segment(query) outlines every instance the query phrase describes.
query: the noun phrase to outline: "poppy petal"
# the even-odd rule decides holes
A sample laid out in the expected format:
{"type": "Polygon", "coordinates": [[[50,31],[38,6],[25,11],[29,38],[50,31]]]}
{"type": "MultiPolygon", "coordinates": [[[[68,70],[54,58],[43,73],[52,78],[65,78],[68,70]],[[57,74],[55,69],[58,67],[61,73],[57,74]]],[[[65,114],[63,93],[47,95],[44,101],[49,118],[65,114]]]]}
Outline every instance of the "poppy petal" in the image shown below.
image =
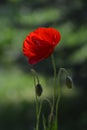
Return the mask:
{"type": "Polygon", "coordinates": [[[28,57],[29,61],[30,64],[34,64],[37,63],[42,60],[48,57],[53,53],[54,49],[54,48],[59,42],[61,38],[60,32],[53,28],[48,28],[42,27],[40,28],[39,28],[27,35],[27,36],[24,41],[23,46],[23,52],[26,57],[28,57]]]}

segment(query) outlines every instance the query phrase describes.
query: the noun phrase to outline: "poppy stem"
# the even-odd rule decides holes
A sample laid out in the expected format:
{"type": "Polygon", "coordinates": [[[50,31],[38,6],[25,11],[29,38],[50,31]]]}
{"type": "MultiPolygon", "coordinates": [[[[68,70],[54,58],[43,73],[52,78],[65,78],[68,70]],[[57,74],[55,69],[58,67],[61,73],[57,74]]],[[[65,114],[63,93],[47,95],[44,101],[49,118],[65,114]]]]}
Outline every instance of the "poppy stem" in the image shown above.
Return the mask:
{"type": "MultiPolygon", "coordinates": [[[[39,85],[39,78],[37,72],[33,69],[31,69],[32,74],[33,72],[34,77],[38,78],[37,79],[37,82],[39,85]]],[[[35,83],[36,81],[35,82],[34,80],[34,84],[37,84],[35,83]]]]}
{"type": "MultiPolygon", "coordinates": [[[[39,120],[41,111],[42,103],[40,104],[40,108],[39,106],[38,97],[36,91],[37,90],[35,90],[36,104],[36,130],[39,130],[39,120]]],[[[38,75],[34,69],[31,69],[32,74],[33,72],[34,78],[34,83],[35,89],[37,84],[38,83],[39,85],[39,80],[38,75]],[[37,82],[36,81],[37,79],[37,82]]]]}
{"type": "MultiPolygon", "coordinates": [[[[38,98],[35,90],[36,103],[36,130],[40,129],[39,128],[39,120],[38,113],[39,107],[38,98]]],[[[35,76],[34,77],[34,85],[36,88],[36,83],[35,76]]]]}
{"type": "Polygon", "coordinates": [[[52,62],[54,73],[54,90],[53,99],[53,103],[52,112],[54,112],[55,104],[56,92],[57,82],[56,77],[57,79],[56,70],[56,66],[54,58],[54,55],[52,53],[52,62]]]}
{"type": "Polygon", "coordinates": [[[59,104],[61,96],[61,87],[60,82],[61,78],[61,74],[64,73],[67,75],[68,75],[68,73],[64,68],[60,68],[58,74],[58,78],[57,82],[58,88],[58,97],[56,103],[56,129],[58,130],[58,114],[59,110],[58,107],[59,109],[59,104]]]}
{"type": "Polygon", "coordinates": [[[55,121],[56,125],[56,129],[58,130],[58,115],[59,109],[58,111],[59,105],[59,103],[61,95],[60,83],[61,73],[63,71],[62,68],[60,68],[58,74],[58,97],[56,103],[56,117],[55,121]]]}

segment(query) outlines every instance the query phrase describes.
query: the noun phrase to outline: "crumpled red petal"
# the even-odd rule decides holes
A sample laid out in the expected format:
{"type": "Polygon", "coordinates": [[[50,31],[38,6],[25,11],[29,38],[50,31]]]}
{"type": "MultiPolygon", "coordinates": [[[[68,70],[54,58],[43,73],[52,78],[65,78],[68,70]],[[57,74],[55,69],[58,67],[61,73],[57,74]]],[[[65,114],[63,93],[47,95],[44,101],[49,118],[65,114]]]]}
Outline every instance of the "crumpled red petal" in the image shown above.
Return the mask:
{"type": "Polygon", "coordinates": [[[54,49],[54,48],[59,42],[61,38],[61,36],[59,32],[60,31],[55,30],[57,29],[51,28],[39,28],[29,34],[28,35],[25,39],[24,41],[23,48],[23,52],[26,57],[28,57],[30,65],[31,64],[35,64],[44,59],[48,57],[53,53],[54,49]]]}

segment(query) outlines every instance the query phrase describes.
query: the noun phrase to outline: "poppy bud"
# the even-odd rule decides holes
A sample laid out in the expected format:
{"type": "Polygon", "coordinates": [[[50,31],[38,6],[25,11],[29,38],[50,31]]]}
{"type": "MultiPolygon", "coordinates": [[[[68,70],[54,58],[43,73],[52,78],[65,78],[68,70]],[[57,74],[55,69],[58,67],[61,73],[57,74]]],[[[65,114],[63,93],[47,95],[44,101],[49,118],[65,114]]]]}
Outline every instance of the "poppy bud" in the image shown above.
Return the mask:
{"type": "Polygon", "coordinates": [[[73,84],[72,78],[69,76],[67,76],[66,79],[66,85],[68,88],[72,88],[73,84]]]}
{"type": "Polygon", "coordinates": [[[39,84],[37,84],[35,89],[36,93],[37,96],[41,96],[43,90],[42,89],[41,85],[39,84]]]}

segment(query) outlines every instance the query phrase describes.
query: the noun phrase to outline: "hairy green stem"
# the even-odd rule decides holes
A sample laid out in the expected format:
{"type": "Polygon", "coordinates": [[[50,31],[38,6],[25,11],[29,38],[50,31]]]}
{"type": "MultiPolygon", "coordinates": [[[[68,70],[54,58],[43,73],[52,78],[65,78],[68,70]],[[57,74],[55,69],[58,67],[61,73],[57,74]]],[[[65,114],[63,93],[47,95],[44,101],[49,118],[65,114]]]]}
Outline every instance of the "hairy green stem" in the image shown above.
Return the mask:
{"type": "MultiPolygon", "coordinates": [[[[35,97],[36,97],[36,130],[39,130],[39,118],[40,118],[41,108],[42,107],[42,103],[40,104],[40,107],[39,107],[38,96],[37,97],[36,90],[35,90],[35,97]]],[[[39,78],[38,78],[38,75],[34,69],[31,69],[32,74],[33,73],[34,76],[34,87],[35,87],[35,89],[36,89],[37,82],[39,84],[39,78]],[[38,81],[36,82],[36,80],[38,81]],[[37,79],[35,80],[35,79],[37,79]]]]}
{"type": "Polygon", "coordinates": [[[52,56],[52,62],[54,73],[54,88],[53,101],[53,109],[54,111],[55,103],[56,91],[56,86],[57,88],[56,84],[57,86],[56,80],[56,76],[57,78],[56,73],[56,66],[53,54],[52,56]]]}
{"type": "MultiPolygon", "coordinates": [[[[39,109],[38,98],[35,90],[36,103],[36,130],[39,130],[39,122],[38,111],[39,109]]],[[[36,88],[36,83],[35,76],[34,77],[34,85],[36,88]]]]}
{"type": "Polygon", "coordinates": [[[61,76],[62,68],[60,68],[58,74],[58,96],[56,104],[56,129],[58,130],[58,115],[59,109],[58,111],[59,105],[59,103],[61,95],[61,92],[60,89],[61,91],[60,86],[60,80],[61,76]]]}
{"type": "Polygon", "coordinates": [[[56,126],[57,128],[56,129],[58,130],[58,115],[59,109],[58,111],[59,105],[59,104],[61,96],[61,87],[60,83],[61,77],[61,73],[64,72],[67,76],[68,74],[68,73],[64,68],[60,68],[58,74],[58,96],[56,104],[56,126]]]}

